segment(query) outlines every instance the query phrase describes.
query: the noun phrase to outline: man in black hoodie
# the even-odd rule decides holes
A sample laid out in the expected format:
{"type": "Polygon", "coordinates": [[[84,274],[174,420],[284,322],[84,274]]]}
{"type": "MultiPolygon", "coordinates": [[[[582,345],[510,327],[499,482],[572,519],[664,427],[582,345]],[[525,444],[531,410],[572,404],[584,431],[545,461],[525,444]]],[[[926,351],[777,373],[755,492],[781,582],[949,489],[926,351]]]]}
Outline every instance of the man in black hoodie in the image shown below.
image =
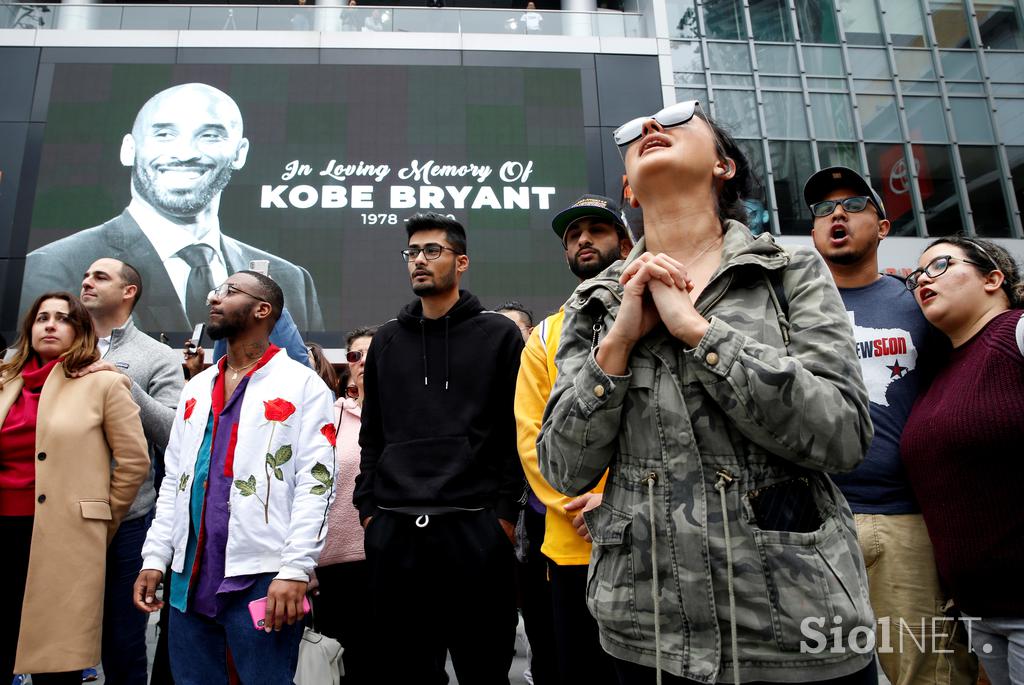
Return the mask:
{"type": "Polygon", "coordinates": [[[402,253],[408,265],[413,291],[418,297],[375,334],[365,362],[360,469],[353,499],[365,528],[365,549],[370,571],[376,633],[381,652],[379,684],[446,684],[445,651],[449,650],[459,682],[480,685],[508,682],[517,622],[514,573],[513,529],[526,486],[517,452],[513,400],[523,341],[517,326],[502,315],[484,310],[477,298],[457,286],[469,266],[464,228],[456,221],[437,214],[418,214],[407,221],[408,247],[402,253]]]}

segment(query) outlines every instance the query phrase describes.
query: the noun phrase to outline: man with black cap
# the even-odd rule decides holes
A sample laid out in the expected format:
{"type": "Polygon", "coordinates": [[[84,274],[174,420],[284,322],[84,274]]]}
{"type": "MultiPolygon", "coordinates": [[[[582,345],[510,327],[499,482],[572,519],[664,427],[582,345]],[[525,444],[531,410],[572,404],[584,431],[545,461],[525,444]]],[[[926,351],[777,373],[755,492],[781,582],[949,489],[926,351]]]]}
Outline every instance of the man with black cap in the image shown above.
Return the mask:
{"type": "Polygon", "coordinates": [[[892,684],[967,682],[967,673],[959,672],[960,660],[944,652],[954,624],[944,622],[941,611],[946,599],[940,588],[927,530],[900,458],[900,439],[905,422],[933,359],[944,348],[941,339],[929,325],[901,279],[879,274],[877,248],[891,230],[880,195],[854,170],[838,166],[817,171],[805,184],[804,197],[813,217],[812,241],[831,271],[850,316],[864,380],[869,392],[874,437],[865,459],[852,473],[831,476],[851,505],[867,567],[871,603],[879,623],[877,647],[882,668],[892,684]]]}
{"type": "MultiPolygon", "coordinates": [[[[600,504],[604,480],[592,491],[574,499],[557,492],[543,478],[538,465],[536,443],[546,404],[557,375],[554,361],[560,338],[564,312],[560,310],[543,321],[534,329],[523,352],[517,381],[515,407],[519,453],[531,490],[527,510],[544,511],[542,552],[548,559],[556,656],[560,682],[615,683],[616,677],[610,659],[601,648],[596,623],[586,607],[586,582],[590,551],[590,538],[582,519],[582,511],[594,509],[600,504]]],[[[553,218],[552,227],[562,243],[569,268],[581,281],[594,277],[615,262],[627,256],[633,245],[618,205],[611,199],[598,195],[584,195],[553,218]]]]}

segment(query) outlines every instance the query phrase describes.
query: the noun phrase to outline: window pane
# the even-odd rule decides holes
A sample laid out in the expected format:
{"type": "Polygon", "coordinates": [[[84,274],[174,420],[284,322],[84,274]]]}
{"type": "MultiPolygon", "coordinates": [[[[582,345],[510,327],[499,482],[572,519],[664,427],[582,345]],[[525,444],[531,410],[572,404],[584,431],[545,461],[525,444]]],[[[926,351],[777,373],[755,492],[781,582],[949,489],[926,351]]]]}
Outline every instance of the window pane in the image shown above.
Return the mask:
{"type": "Polygon", "coordinates": [[[841,76],[845,75],[842,64],[841,50],[837,48],[804,45],[802,49],[806,72],[811,75],[832,76],[841,76]]]}
{"type": "Polygon", "coordinates": [[[983,85],[981,83],[959,82],[950,82],[946,84],[949,94],[964,94],[983,95],[985,94],[983,85]]]}
{"type": "Polygon", "coordinates": [[[836,0],[840,10],[840,18],[848,43],[856,45],[883,45],[881,28],[878,18],[874,0],[836,0]]]}
{"type": "Polygon", "coordinates": [[[702,3],[702,8],[706,33],[708,37],[722,39],[746,39],[747,33],[741,3],[737,0],[708,0],[702,3]]]}
{"type": "Polygon", "coordinates": [[[676,102],[682,102],[692,100],[698,100],[702,106],[706,106],[708,102],[708,97],[707,90],[703,88],[675,88],[676,102]]]}
{"type": "Polygon", "coordinates": [[[865,144],[865,151],[867,158],[871,185],[878,191],[885,205],[887,215],[892,225],[890,234],[896,236],[917,235],[917,222],[909,189],[910,179],[902,145],[880,144],[865,144]]]}
{"type": "Polygon", "coordinates": [[[671,42],[672,52],[672,62],[674,71],[681,72],[703,72],[703,61],[701,52],[700,43],[696,42],[671,42]]]}
{"type": "Polygon", "coordinates": [[[755,96],[752,91],[716,90],[715,113],[716,120],[727,128],[734,136],[747,137],[760,137],[755,96]]]}
{"type": "Polygon", "coordinates": [[[812,117],[814,121],[816,137],[824,139],[855,140],[856,138],[850,101],[848,96],[844,94],[831,94],[811,93],[810,97],[812,117]]]}
{"type": "Polygon", "coordinates": [[[836,92],[847,92],[847,84],[845,80],[841,79],[820,78],[808,77],[807,81],[809,89],[836,92]]]}
{"type": "Polygon", "coordinates": [[[986,57],[989,74],[993,81],[1018,82],[1021,80],[1021,74],[1024,74],[1024,55],[1020,54],[1006,53],[988,53],[986,57]]]}
{"type": "Polygon", "coordinates": [[[900,2],[892,2],[886,3],[885,19],[892,43],[895,46],[926,47],[924,20],[919,2],[915,0],[907,0],[900,2]]]}
{"type": "Polygon", "coordinates": [[[856,170],[860,170],[860,162],[858,157],[855,143],[825,142],[820,142],[818,146],[820,164],[822,168],[833,166],[844,166],[856,170]]]}
{"type": "Polygon", "coordinates": [[[992,83],[992,90],[994,95],[1007,95],[1011,96],[1016,95],[1024,95],[1024,84],[1014,84],[992,83]]]}
{"type": "Polygon", "coordinates": [[[792,75],[798,75],[796,48],[791,46],[767,45],[755,43],[755,51],[759,68],[762,73],[792,75]]]}
{"type": "Polygon", "coordinates": [[[927,95],[931,94],[938,95],[939,91],[937,82],[931,81],[902,81],[903,91],[906,94],[922,94],[927,95]]]}
{"type": "Polygon", "coordinates": [[[867,95],[860,95],[857,99],[865,140],[896,142],[902,139],[898,118],[895,98],[891,96],[867,95]]]}
{"type": "Polygon", "coordinates": [[[694,38],[699,36],[696,11],[693,0],[666,0],[666,8],[671,29],[670,38],[694,38]]]}
{"type": "Polygon", "coordinates": [[[892,81],[874,80],[854,80],[854,88],[857,93],[890,94],[894,94],[894,86],[892,81]]]}
{"type": "Polygon", "coordinates": [[[958,142],[963,143],[995,143],[988,104],[986,100],[978,98],[950,98],[949,100],[958,142]]]}
{"type": "Polygon", "coordinates": [[[1006,146],[1006,152],[1008,157],[1012,181],[1013,181],[1014,193],[1018,207],[1024,207],[1024,147],[1014,147],[1006,146]]]}
{"type": "Polygon", "coordinates": [[[940,98],[920,97],[904,97],[904,101],[911,141],[944,142],[948,141],[948,134],[946,128],[942,104],[940,98]]]}
{"type": "Polygon", "coordinates": [[[697,85],[701,86],[706,85],[705,80],[705,75],[702,73],[682,73],[676,72],[674,75],[674,82],[676,86],[683,87],[693,85],[697,85]]]}
{"type": "Polygon", "coordinates": [[[720,43],[710,42],[708,46],[708,55],[712,72],[735,72],[749,74],[753,71],[747,44],[720,43]]]}
{"type": "Polygon", "coordinates": [[[771,141],[769,145],[775,192],[781,232],[785,234],[807,234],[812,226],[809,210],[803,205],[802,184],[814,171],[812,152],[809,143],[792,141],[788,142],[771,141]]]}
{"type": "Polygon", "coordinates": [[[935,79],[935,74],[930,51],[922,50],[914,50],[898,49],[894,50],[896,67],[900,77],[904,79],[935,79]]]}
{"type": "Polygon", "coordinates": [[[940,51],[940,58],[945,79],[958,80],[980,80],[980,73],[975,52],[945,51],[940,51]]]}
{"type": "Polygon", "coordinates": [[[754,88],[754,80],[752,76],[732,74],[712,74],[712,84],[716,86],[737,86],[750,88],[754,88]]]}
{"type": "Polygon", "coordinates": [[[891,75],[887,57],[884,50],[861,48],[849,48],[849,57],[851,64],[851,70],[854,77],[871,79],[876,78],[889,79],[891,75]]]}
{"type": "Polygon", "coordinates": [[[799,77],[773,76],[760,76],[760,83],[762,88],[780,89],[801,90],[801,83],[799,77]]]}
{"type": "Polygon", "coordinates": [[[1009,237],[1011,233],[1008,214],[1001,182],[998,162],[995,147],[960,146],[960,153],[976,232],[981,236],[994,237],[1009,237]]]}
{"type": "Polygon", "coordinates": [[[796,0],[797,19],[802,41],[813,43],[823,43],[836,44],[840,43],[833,0],[796,0]]]}
{"type": "Polygon", "coordinates": [[[1017,50],[1024,49],[1024,35],[1021,17],[1016,0],[980,0],[975,2],[974,6],[983,46],[992,49],[998,49],[1017,50]]]}
{"type": "Polygon", "coordinates": [[[805,108],[800,94],[767,91],[763,93],[764,113],[768,137],[775,138],[806,138],[809,134],[804,113],[805,108]]]}
{"type": "Polygon", "coordinates": [[[1024,100],[996,99],[996,105],[997,109],[996,116],[1002,142],[1008,145],[1024,145],[1024,100]]]}
{"type": "Polygon", "coordinates": [[[787,42],[794,40],[788,5],[784,0],[749,0],[749,10],[751,19],[752,35],[759,40],[787,42]]]}
{"type": "Polygon", "coordinates": [[[766,193],[764,187],[766,176],[763,151],[760,140],[738,140],[737,144],[747,157],[749,164],[754,176],[754,189],[750,196],[745,202],[748,213],[747,225],[753,235],[758,235],[764,232],[771,232],[771,219],[766,203],[766,193]]]}
{"type": "Polygon", "coordinates": [[[963,223],[960,210],[960,203],[954,182],[953,166],[951,160],[952,148],[944,145],[913,145],[912,148],[918,170],[918,184],[924,207],[928,235],[934,236],[955,234],[963,230],[963,223]]]}
{"type": "Polygon", "coordinates": [[[962,0],[930,0],[929,4],[932,14],[932,19],[937,42],[940,47],[972,47],[966,13],[962,0]]]}

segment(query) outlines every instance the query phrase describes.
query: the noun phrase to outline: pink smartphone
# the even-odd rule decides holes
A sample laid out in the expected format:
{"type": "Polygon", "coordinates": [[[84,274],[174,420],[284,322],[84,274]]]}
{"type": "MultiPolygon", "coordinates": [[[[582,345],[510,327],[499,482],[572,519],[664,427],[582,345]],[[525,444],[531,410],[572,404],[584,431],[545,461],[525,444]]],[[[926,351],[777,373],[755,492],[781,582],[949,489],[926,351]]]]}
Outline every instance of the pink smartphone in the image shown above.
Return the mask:
{"type": "MultiPolygon", "coordinates": [[[[253,622],[254,627],[258,630],[263,630],[265,626],[265,617],[266,613],[267,597],[251,601],[248,606],[249,612],[253,622]]],[[[303,597],[303,610],[306,614],[310,612],[310,605],[308,597],[303,597]]]]}

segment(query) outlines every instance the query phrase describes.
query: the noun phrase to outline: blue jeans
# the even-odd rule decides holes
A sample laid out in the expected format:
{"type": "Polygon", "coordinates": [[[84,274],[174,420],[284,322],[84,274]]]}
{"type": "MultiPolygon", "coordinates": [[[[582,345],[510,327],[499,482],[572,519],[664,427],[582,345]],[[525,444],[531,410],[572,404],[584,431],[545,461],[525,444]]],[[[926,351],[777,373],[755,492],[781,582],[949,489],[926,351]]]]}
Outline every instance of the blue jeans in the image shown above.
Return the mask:
{"type": "Polygon", "coordinates": [[[1024,618],[995,618],[993,619],[978,619],[971,623],[971,648],[976,652],[992,685],[1007,685],[1024,682],[1024,618]]]}
{"type": "Polygon", "coordinates": [[[168,633],[171,668],[176,685],[211,685],[228,682],[226,655],[229,648],[240,680],[247,685],[287,685],[293,681],[303,629],[301,621],[291,626],[286,625],[278,632],[270,633],[254,628],[248,609],[249,602],[265,597],[275,574],[263,574],[250,589],[232,593],[220,614],[214,620],[195,613],[185,613],[171,607],[168,633]]]}
{"type": "Polygon", "coordinates": [[[120,525],[108,549],[102,637],[102,659],[105,681],[108,685],[147,685],[147,674],[146,630],[148,618],[134,606],[132,596],[133,586],[142,567],[142,548],[152,517],[152,513],[124,522],[120,525]]]}

